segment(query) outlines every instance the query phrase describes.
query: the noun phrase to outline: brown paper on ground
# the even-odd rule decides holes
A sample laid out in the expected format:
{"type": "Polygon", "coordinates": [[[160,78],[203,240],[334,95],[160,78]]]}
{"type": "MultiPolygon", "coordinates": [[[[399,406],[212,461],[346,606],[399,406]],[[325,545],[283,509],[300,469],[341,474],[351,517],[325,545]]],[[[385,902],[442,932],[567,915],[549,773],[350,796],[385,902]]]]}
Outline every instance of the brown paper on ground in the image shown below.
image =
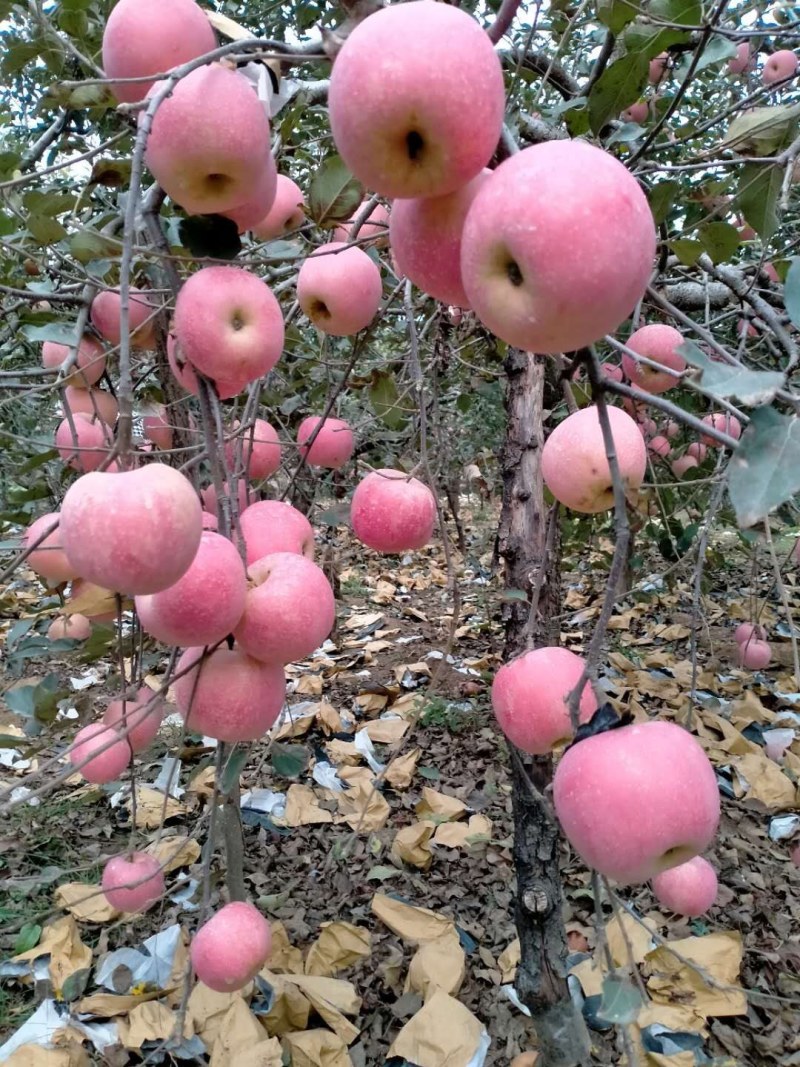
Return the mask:
{"type": "Polygon", "coordinates": [[[392,712],[403,717],[411,721],[415,721],[419,713],[424,702],[424,697],[419,693],[405,693],[396,700],[392,705],[392,712]]]}
{"type": "Polygon", "coordinates": [[[362,757],[360,753],[353,742],[344,741],[340,739],[333,739],[324,743],[325,750],[330,760],[336,767],[341,769],[344,766],[356,766],[361,763],[362,757]]]}
{"type": "Polygon", "coordinates": [[[4,1067],[90,1067],[91,1062],[87,1053],[83,1048],[76,1044],[66,1048],[47,1049],[37,1044],[28,1044],[16,1050],[4,1063],[4,1067]]]}
{"type": "Polygon", "coordinates": [[[352,1067],[352,1062],[345,1044],[337,1035],[325,1030],[316,1029],[302,1033],[287,1034],[284,1039],[284,1046],[291,1056],[292,1067],[352,1067]]]}
{"type": "Polygon", "coordinates": [[[271,950],[267,965],[270,971],[302,974],[304,970],[303,957],[301,950],[291,944],[284,923],[277,921],[271,924],[271,950]]]}
{"type": "Polygon", "coordinates": [[[104,923],[109,922],[119,917],[122,913],[110,904],[98,884],[72,883],[66,883],[57,888],[55,894],[55,901],[56,905],[68,911],[76,920],[85,922],[104,923]]]}
{"type": "Polygon", "coordinates": [[[212,1048],[225,1018],[235,1001],[242,1001],[244,996],[248,998],[253,987],[249,982],[244,988],[231,993],[213,991],[198,980],[192,989],[187,1006],[187,1013],[194,1027],[194,1031],[203,1041],[208,1049],[212,1048]]]}
{"type": "Polygon", "coordinates": [[[371,909],[378,919],[398,936],[409,943],[418,945],[434,940],[454,927],[454,921],[429,909],[416,907],[393,899],[385,894],[377,893],[372,900],[371,909]]]}
{"type": "Polygon", "coordinates": [[[406,718],[396,718],[374,719],[359,727],[357,732],[363,731],[367,733],[373,743],[392,744],[400,740],[411,726],[406,718]]]}
{"type": "Polygon", "coordinates": [[[430,787],[423,787],[422,798],[415,807],[415,812],[420,820],[430,820],[436,823],[451,821],[461,818],[465,813],[467,809],[465,804],[457,798],[440,792],[430,787]]]}
{"type": "Polygon", "coordinates": [[[305,673],[299,680],[294,688],[293,692],[298,695],[303,695],[317,697],[322,696],[323,686],[323,680],[320,674],[305,673]]]}
{"type": "Polygon", "coordinates": [[[640,1010],[637,1016],[636,1024],[641,1030],[652,1024],[659,1024],[677,1031],[693,1031],[701,1034],[705,1038],[709,1036],[703,1020],[690,1007],[678,1004],[667,1004],[648,1001],[640,1010]]]}
{"type": "MultiPolygon", "coordinates": [[[[733,768],[737,775],[742,775],[749,787],[743,795],[745,800],[760,801],[769,811],[780,811],[794,806],[797,788],[783,772],[778,764],[766,756],[762,752],[745,754],[733,760],[733,768]]],[[[744,782],[738,781],[734,776],[734,789],[740,796],[744,788],[744,782]]]]}
{"type": "Polygon", "coordinates": [[[426,1003],[406,1024],[400,1032],[389,1050],[389,1056],[403,1057],[418,1067],[468,1067],[478,1048],[484,1031],[483,1024],[461,1003],[440,990],[435,990],[426,1003]]]}
{"type": "Polygon", "coordinates": [[[340,814],[337,821],[346,821],[352,829],[362,833],[377,832],[385,826],[391,812],[390,806],[384,797],[372,784],[361,781],[345,793],[335,794],[340,814]]]}
{"type": "Polygon", "coordinates": [[[352,983],[343,980],[318,976],[298,975],[286,977],[286,981],[296,985],[329,1027],[349,1046],[358,1037],[360,1030],[346,1019],[344,1014],[357,1015],[361,1006],[361,999],[352,983]]]}
{"type": "Polygon", "coordinates": [[[646,1061],[647,1067],[695,1067],[696,1061],[693,1051],[685,1051],[672,1055],[667,1055],[658,1053],[646,1052],[646,1061]]]}
{"type": "Polygon", "coordinates": [[[169,837],[162,837],[159,841],[148,844],[142,851],[157,858],[165,874],[183,867],[190,866],[200,858],[201,849],[197,841],[185,835],[177,835],[169,837]]]}
{"type": "Polygon", "coordinates": [[[192,777],[187,784],[184,796],[196,795],[199,798],[206,799],[212,796],[214,791],[215,775],[215,768],[213,765],[204,768],[192,777]]]}
{"type": "Polygon", "coordinates": [[[282,818],[273,817],[273,821],[278,825],[284,825],[295,828],[306,825],[333,823],[333,813],[320,807],[317,797],[310,786],[297,784],[292,784],[287,791],[285,813],[282,818]]]}
{"type": "Polygon", "coordinates": [[[746,739],[742,733],[722,717],[711,712],[701,712],[698,734],[706,749],[715,750],[723,754],[742,756],[749,753],[762,752],[761,747],[746,739]],[[714,733],[723,734],[721,739],[715,738],[714,733]]]}
{"type": "Polygon", "coordinates": [[[232,1003],[223,1018],[211,1051],[209,1067],[239,1067],[247,1054],[260,1050],[260,1057],[253,1062],[262,1063],[267,1067],[281,1067],[281,1049],[279,1041],[267,1037],[264,1029],[243,999],[239,998],[232,1003]]]}
{"type": "Polygon", "coordinates": [[[615,964],[620,967],[626,967],[630,962],[641,964],[654,946],[653,936],[658,931],[652,920],[637,921],[627,911],[621,910],[606,925],[605,930],[608,946],[615,964]],[[630,947],[630,953],[626,944],[626,937],[630,947]]]}
{"type": "Polygon", "coordinates": [[[645,973],[648,977],[647,986],[653,1000],[672,1004],[677,1000],[694,1009],[697,1015],[702,1017],[739,1015],[747,1013],[747,998],[738,981],[743,955],[742,939],[738,932],[722,932],[670,942],[650,952],[645,959],[645,973]],[[696,967],[701,968],[713,981],[728,988],[713,988],[696,967]],[[672,949],[690,962],[684,963],[673,954],[672,949]]]}
{"type": "Polygon", "coordinates": [[[317,717],[317,704],[303,713],[293,713],[290,706],[289,713],[279,729],[273,736],[273,740],[279,741],[304,736],[315,722],[317,717]]]}
{"type": "Polygon", "coordinates": [[[592,957],[588,957],[571,968],[569,973],[575,976],[579,981],[585,997],[601,995],[603,986],[604,973],[592,957]]]}
{"type": "Polygon", "coordinates": [[[493,826],[492,822],[485,816],[477,814],[471,816],[468,823],[443,823],[438,826],[434,835],[432,844],[450,848],[469,848],[490,842],[493,826]]]}
{"type": "MultiPolygon", "coordinates": [[[[174,798],[145,785],[136,784],[136,828],[155,829],[161,826],[162,820],[167,820],[188,813],[186,805],[174,798]]],[[[130,805],[130,799],[126,802],[130,805]]]]}
{"type": "Polygon", "coordinates": [[[340,714],[330,702],[326,700],[321,700],[317,706],[317,720],[323,731],[327,735],[343,732],[344,726],[340,714]]]}
{"type": "Polygon", "coordinates": [[[434,940],[426,943],[418,949],[411,961],[405,983],[404,992],[416,992],[425,997],[437,988],[450,995],[455,996],[461,988],[466,972],[466,956],[454,927],[434,940]]]}
{"type": "Polygon", "coordinates": [[[397,862],[407,864],[421,870],[426,870],[430,867],[433,857],[430,844],[434,831],[434,826],[430,823],[423,823],[419,822],[403,828],[396,834],[391,847],[391,857],[397,862]]]}
{"type": "Polygon", "coordinates": [[[404,790],[410,787],[417,768],[421,753],[421,748],[416,748],[410,752],[397,757],[390,764],[384,775],[385,781],[393,788],[397,790],[404,790]]]}
{"type": "MultiPolygon", "coordinates": [[[[305,964],[305,973],[309,975],[332,976],[371,954],[371,937],[368,930],[346,922],[333,922],[324,926],[317,940],[309,949],[305,964]]],[[[270,956],[270,967],[275,965],[270,956]]]]}
{"type": "Polygon", "coordinates": [[[497,964],[501,972],[501,982],[506,983],[513,982],[515,978],[517,968],[521,958],[521,947],[519,939],[515,939],[503,951],[498,958],[497,964]]]}
{"type": "Polygon", "coordinates": [[[49,925],[45,926],[39,944],[35,947],[14,957],[15,961],[34,960],[46,954],[50,954],[49,974],[54,988],[57,992],[61,990],[66,979],[76,972],[91,967],[92,950],[82,942],[76,921],[72,916],[68,915],[49,925]]]}
{"type": "Polygon", "coordinates": [[[290,982],[288,977],[280,976],[264,969],[260,973],[270,984],[274,992],[274,1000],[271,1010],[261,1020],[270,1036],[281,1036],[290,1031],[304,1030],[307,1026],[311,1008],[310,1002],[297,987],[290,982]]]}
{"type": "MultiPolygon", "coordinates": [[[[120,1018],[117,1023],[120,1043],[126,1048],[138,1051],[146,1041],[166,1041],[176,1028],[177,1014],[161,1002],[148,1002],[138,1006],[126,1017],[120,1018]]],[[[183,1035],[190,1038],[194,1033],[193,1026],[187,1015],[184,1021],[183,1035]]]]}
{"type": "Polygon", "coordinates": [[[775,713],[765,708],[758,696],[752,690],[745,690],[742,696],[733,701],[730,708],[730,722],[738,728],[743,729],[754,722],[761,724],[765,724],[773,722],[775,718],[775,713]]]}
{"type": "Polygon", "coordinates": [[[375,780],[375,775],[368,766],[343,766],[338,768],[338,774],[341,780],[349,786],[358,785],[362,783],[366,786],[373,787],[375,780]]]}
{"type": "Polygon", "coordinates": [[[126,994],[98,993],[87,996],[75,1003],[74,1008],[75,1014],[86,1015],[102,1018],[112,1018],[122,1015],[126,1015],[138,1005],[152,1000],[156,1000],[164,996],[164,992],[159,990],[137,994],[126,994]]]}
{"type": "Polygon", "coordinates": [[[278,1038],[267,1038],[247,1050],[240,1050],[237,1054],[235,1060],[231,1060],[226,1067],[282,1067],[283,1060],[282,1047],[278,1038]]]}

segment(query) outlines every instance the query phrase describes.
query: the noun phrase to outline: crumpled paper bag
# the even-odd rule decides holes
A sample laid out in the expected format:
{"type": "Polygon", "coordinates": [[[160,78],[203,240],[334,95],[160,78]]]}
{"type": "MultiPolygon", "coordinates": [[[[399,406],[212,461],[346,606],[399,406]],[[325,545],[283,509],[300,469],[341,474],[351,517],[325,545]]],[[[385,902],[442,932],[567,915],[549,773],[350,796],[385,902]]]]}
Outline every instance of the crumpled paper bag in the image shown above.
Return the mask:
{"type": "Polygon", "coordinates": [[[466,955],[461,945],[457,932],[453,928],[434,940],[425,943],[417,951],[411,961],[405,983],[404,992],[417,992],[424,997],[433,989],[437,988],[452,996],[457,995],[466,974],[466,955]]]}
{"type": "Polygon", "coordinates": [[[434,833],[434,824],[425,822],[418,822],[408,826],[404,827],[397,832],[392,843],[390,854],[393,860],[399,864],[406,864],[421,870],[427,870],[431,865],[433,858],[430,843],[434,833]]]}
{"type": "MultiPolygon", "coordinates": [[[[367,929],[345,922],[332,922],[324,925],[317,940],[309,949],[305,964],[305,973],[309,975],[330,976],[351,966],[359,960],[369,956],[371,952],[371,935],[367,929]]],[[[274,967],[274,960],[270,957],[270,967],[274,967]]]]}
{"type": "Polygon", "coordinates": [[[385,894],[377,893],[373,898],[371,908],[376,917],[398,936],[412,944],[421,944],[435,939],[454,927],[454,921],[429,909],[414,906],[394,899],[385,894]]]}
{"type": "Polygon", "coordinates": [[[316,1029],[299,1033],[286,1034],[283,1044],[291,1056],[292,1067],[352,1067],[352,1062],[344,1042],[335,1034],[327,1030],[316,1029]]]}
{"type": "Polygon", "coordinates": [[[425,1004],[406,1024],[400,1032],[389,1050],[389,1056],[402,1057],[419,1067],[468,1067],[477,1062],[483,1062],[480,1053],[488,1050],[490,1039],[482,1023],[461,1003],[437,988],[425,1004]]]}
{"type": "Polygon", "coordinates": [[[430,787],[424,787],[422,791],[422,798],[415,807],[415,812],[419,819],[432,821],[436,823],[446,822],[459,819],[467,810],[466,805],[455,797],[442,793],[430,787]]]}
{"type": "Polygon", "coordinates": [[[92,950],[82,942],[76,921],[72,916],[68,915],[45,927],[38,945],[14,957],[15,961],[33,961],[46,954],[50,954],[49,974],[55,991],[59,992],[68,978],[73,974],[91,966],[92,950]]]}

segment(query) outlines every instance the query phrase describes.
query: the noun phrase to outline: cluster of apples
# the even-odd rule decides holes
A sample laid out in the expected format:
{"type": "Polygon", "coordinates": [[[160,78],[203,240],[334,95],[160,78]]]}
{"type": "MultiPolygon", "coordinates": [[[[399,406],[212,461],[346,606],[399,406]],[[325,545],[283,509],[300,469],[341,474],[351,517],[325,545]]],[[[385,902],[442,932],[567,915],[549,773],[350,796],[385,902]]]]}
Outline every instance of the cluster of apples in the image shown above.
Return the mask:
{"type": "Polygon", "coordinates": [[[771,659],[771,648],[766,638],[766,632],[761,625],[750,623],[742,623],[735,629],[734,636],[737,646],[737,653],[738,665],[744,668],[752,670],[762,670],[769,666],[771,659]]]}

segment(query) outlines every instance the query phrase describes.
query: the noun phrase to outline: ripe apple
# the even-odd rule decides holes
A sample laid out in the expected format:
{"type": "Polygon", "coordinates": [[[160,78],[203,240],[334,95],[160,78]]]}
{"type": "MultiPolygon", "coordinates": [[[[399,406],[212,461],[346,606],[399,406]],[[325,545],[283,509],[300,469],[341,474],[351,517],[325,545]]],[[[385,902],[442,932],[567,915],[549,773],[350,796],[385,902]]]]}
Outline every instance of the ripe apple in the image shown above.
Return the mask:
{"type": "Polygon", "coordinates": [[[78,574],[100,586],[133,595],[157,592],[175,583],[189,568],[200,542],[202,530],[201,505],[192,485],[183,474],[163,464],[151,463],[139,469],[112,474],[95,472],[82,476],[69,488],[62,503],[60,529],[64,551],[78,574]]]}
{"type": "Polygon", "coordinates": [[[87,617],[81,614],[74,614],[70,616],[60,615],[49,626],[47,635],[50,640],[60,640],[65,639],[81,641],[86,640],[91,634],[91,623],[87,617]]]}
{"type": "Polygon", "coordinates": [[[24,547],[31,545],[46,531],[56,526],[27,557],[28,566],[38,575],[54,585],[68,581],[76,576],[76,571],[67,558],[62,546],[62,535],[57,525],[60,521],[60,514],[56,512],[42,515],[31,523],[26,532],[23,543],[24,547]]]}
{"type": "Polygon", "coordinates": [[[116,398],[110,393],[100,389],[86,389],[70,385],[64,390],[64,402],[65,416],[68,409],[73,415],[82,414],[90,418],[99,420],[112,428],[117,420],[119,408],[116,398]]]}
{"type": "Polygon", "coordinates": [[[332,241],[346,243],[350,240],[363,241],[370,238],[375,248],[383,248],[389,246],[389,232],[390,214],[388,208],[380,203],[374,204],[368,218],[361,226],[357,235],[353,238],[351,232],[356,219],[369,201],[365,200],[347,221],[339,224],[332,230],[332,241]]]}
{"type": "Polygon", "coordinates": [[[489,38],[477,21],[460,9],[426,0],[414,1],[381,9],[359,23],[346,40],[335,60],[328,95],[329,115],[334,141],[347,166],[366,187],[388,198],[444,195],[467,183],[489,162],[500,140],[505,103],[502,67],[489,38]]]}
{"type": "Polygon", "coordinates": [[[751,670],[762,670],[767,668],[771,661],[771,648],[768,642],[754,638],[738,645],[738,651],[737,660],[740,667],[751,670]]]}
{"type": "Polygon", "coordinates": [[[653,419],[647,417],[642,419],[637,419],[637,424],[642,435],[646,440],[656,436],[657,426],[653,419]]]}
{"type": "Polygon", "coordinates": [[[189,730],[223,741],[234,743],[257,740],[274,724],[282,709],[285,693],[285,678],[281,665],[261,663],[238,649],[217,648],[201,664],[204,648],[188,648],[179,659],[174,687],[178,709],[189,730]]]}
{"type": "MultiPolygon", "coordinates": [[[[270,423],[262,419],[255,419],[252,424],[237,436],[241,438],[241,460],[245,475],[252,481],[259,481],[272,475],[280,469],[282,451],[278,434],[270,423]]],[[[228,466],[232,470],[236,460],[238,438],[225,443],[225,453],[228,466]]],[[[240,424],[237,420],[232,427],[234,431],[239,430],[240,424]]]]}
{"type": "Polygon", "coordinates": [[[649,66],[648,79],[651,85],[658,85],[663,81],[667,74],[669,59],[669,53],[663,52],[650,61],[649,66]]]}
{"type": "Polygon", "coordinates": [[[623,121],[641,124],[647,120],[649,113],[649,105],[647,101],[642,100],[634,103],[621,112],[621,117],[623,121]]]}
{"type": "MultiPolygon", "coordinates": [[[[532,754],[546,754],[573,736],[567,699],[571,691],[576,687],[586,665],[582,657],[566,649],[557,647],[542,647],[522,654],[501,667],[494,679],[491,692],[492,706],[499,725],[508,740],[525,752],[532,754]]],[[[597,709],[597,701],[591,686],[587,681],[581,696],[579,708],[580,722],[587,722],[597,709]]]]}
{"type": "Polygon", "coordinates": [[[461,278],[461,239],[467,213],[478,192],[491,176],[491,171],[484,169],[465,185],[451,193],[438,197],[408,200],[396,200],[393,205],[389,231],[392,250],[400,272],[422,291],[444,303],[464,308],[470,306],[461,278]]]}
{"type": "Polygon", "coordinates": [[[656,435],[650,440],[647,446],[649,451],[654,455],[665,458],[670,454],[671,449],[671,445],[668,439],[660,435],[656,435]]]}
{"type": "Polygon", "coordinates": [[[320,331],[337,336],[347,336],[366,328],[373,320],[379,308],[382,295],[382,282],[378,266],[361,248],[332,241],[316,249],[303,262],[297,275],[297,299],[302,310],[320,331]]]}
{"type": "Polygon", "coordinates": [[[168,450],[172,448],[173,440],[173,430],[168,418],[166,408],[162,405],[155,405],[142,417],[144,437],[162,450],[168,450]]]}
{"type": "Polygon", "coordinates": [[[128,742],[115,730],[100,722],[96,722],[81,728],[76,734],[69,751],[69,759],[74,768],[89,782],[95,784],[105,784],[118,778],[130,763],[132,753],[128,742]]]}
{"type": "Polygon", "coordinates": [[[569,749],[559,763],[554,776],[553,798],[556,811],[567,839],[586,865],[624,885],[646,882],[661,871],[679,865],[706,849],[715,835],[719,819],[720,803],[715,773],[705,753],[694,737],[680,726],[663,720],[632,724],[585,739],[569,749]]]}
{"type": "Polygon", "coordinates": [[[108,457],[111,445],[107,428],[104,423],[92,420],[88,415],[77,413],[72,416],[73,428],[67,418],[60,421],[55,434],[55,445],[63,462],[73,469],[83,472],[96,471],[108,457]]]}
{"type": "MultiPolygon", "coordinates": [[[[78,345],[76,364],[64,380],[66,384],[88,387],[97,383],[105,371],[106,361],[104,349],[92,336],[84,335],[78,345]]],[[[71,352],[71,345],[47,341],[42,345],[42,364],[45,368],[58,369],[71,352]]]]}
{"type": "MultiPolygon", "coordinates": [[[[192,0],[119,0],[107,19],[102,41],[102,60],[106,78],[136,78],[164,73],[217,47],[215,35],[204,11],[192,0]]],[[[111,88],[118,101],[131,103],[143,100],[152,86],[153,81],[112,83],[111,88]]]]}
{"type": "Polygon", "coordinates": [[[762,73],[762,80],[765,85],[771,85],[785,80],[792,77],[796,74],[798,66],[798,57],[792,50],[782,49],[774,53],[767,58],[762,73]]]}
{"type": "Polygon", "coordinates": [[[328,416],[310,445],[306,444],[322,421],[321,417],[309,416],[302,421],[298,429],[297,440],[301,456],[305,455],[307,463],[311,466],[333,469],[339,469],[347,463],[353,454],[355,444],[353,432],[346,421],[328,416]]]}
{"type": "MultiPolygon", "coordinates": [[[[197,376],[191,365],[187,360],[175,337],[174,333],[170,333],[167,338],[167,356],[169,367],[178,383],[189,393],[195,396],[199,396],[199,385],[197,376]]],[[[222,395],[223,390],[217,385],[217,391],[222,395]]],[[[229,395],[237,395],[235,390],[229,395]]]]}
{"type": "Polygon", "coordinates": [[[695,856],[691,860],[657,874],[652,881],[653,892],[657,900],[670,911],[689,917],[697,917],[705,913],[714,903],[718,890],[717,876],[711,864],[701,856],[695,856]]]}
{"type": "Polygon", "coordinates": [[[749,42],[743,42],[738,45],[736,51],[736,55],[728,60],[728,70],[734,74],[743,74],[751,68],[753,59],[749,42]]]}
{"type": "Polygon", "coordinates": [[[244,203],[234,208],[219,212],[224,217],[229,218],[236,223],[240,234],[245,232],[261,222],[272,208],[275,198],[277,186],[277,173],[274,166],[266,166],[263,171],[255,190],[244,203]]]}
{"type": "Polygon", "coordinates": [[[671,467],[672,472],[675,477],[681,479],[689,470],[698,467],[698,461],[694,456],[685,454],[672,462],[671,467]]]}
{"type": "Polygon", "coordinates": [[[120,699],[110,701],[103,716],[103,721],[106,725],[115,729],[126,739],[134,754],[147,750],[157,735],[164,716],[164,703],[149,687],[143,687],[138,690],[135,700],[124,700],[120,699]]]}
{"type": "MultiPolygon", "coordinates": [[[[736,417],[728,413],[714,413],[703,417],[702,422],[719,431],[723,432],[736,441],[741,437],[741,424],[736,417]]],[[[704,434],[700,441],[708,447],[717,448],[725,447],[717,439],[704,434]]]]}
{"type": "Polygon", "coordinates": [[[288,177],[278,174],[274,200],[270,209],[251,229],[254,237],[261,241],[269,241],[279,238],[301,227],[305,221],[304,206],[304,198],[302,192],[296,183],[288,177]]]}
{"type": "Polygon", "coordinates": [[[264,663],[283,664],[301,660],[312,654],[329,635],[335,620],[335,600],[330,584],[323,571],[309,559],[296,553],[282,552],[265,556],[248,567],[249,586],[240,620],[233,631],[237,644],[245,653],[264,663]]]}
{"type": "Polygon", "coordinates": [[[201,269],[191,276],[180,290],[175,306],[174,337],[184,360],[217,383],[220,395],[225,396],[218,383],[234,383],[236,390],[226,395],[235,395],[247,384],[268,373],[276,364],[281,354],[284,341],[283,317],[279,303],[265,282],[250,272],[234,266],[215,266],[201,269]]]}
{"type": "Polygon", "coordinates": [[[357,486],[351,502],[351,522],[354,534],[366,546],[380,552],[394,554],[424,547],[432,538],[437,515],[436,499],[427,485],[399,470],[381,469],[370,472],[357,486]]]}
{"type": "Polygon", "coordinates": [[[103,871],[101,884],[104,895],[111,906],[122,912],[136,912],[145,910],[160,899],[165,891],[165,879],[161,865],[156,857],[140,851],[114,857],[107,862],[103,871]]]}
{"type": "Polygon", "coordinates": [[[681,431],[681,427],[679,423],[673,420],[669,420],[666,424],[663,430],[664,436],[671,440],[678,436],[681,431]]]}
{"type": "Polygon", "coordinates": [[[606,362],[600,365],[600,369],[602,376],[611,380],[619,382],[623,381],[624,373],[621,367],[606,362]]]}
{"type": "Polygon", "coordinates": [[[469,210],[462,235],[462,279],[470,304],[483,324],[505,342],[531,352],[554,353],[578,349],[616,330],[644,294],[653,266],[655,250],[655,225],[646,197],[630,172],[610,154],[581,140],[556,140],[530,147],[504,160],[480,189],[469,210]]]}
{"type": "MultiPolygon", "coordinates": [[[[686,369],[686,360],[675,350],[685,341],[679,331],[669,325],[654,323],[642,327],[633,333],[627,342],[627,347],[642,356],[680,373],[686,369]]],[[[681,380],[668,373],[638,362],[625,352],[622,357],[623,370],[633,385],[649,393],[659,394],[679,384],[681,380]]]]}
{"type": "Polygon", "coordinates": [[[146,163],[156,180],[173,200],[191,214],[219,213],[242,206],[275,168],[270,149],[270,126],[267,113],[250,81],[229,67],[214,63],[196,69],[176,84],[154,115],[146,149],[146,163]]]}
{"type": "Polygon", "coordinates": [[[693,442],[687,447],[686,454],[695,458],[696,458],[699,464],[705,460],[708,450],[706,445],[700,442],[693,442]]]}
{"type": "Polygon", "coordinates": [[[214,531],[203,531],[196,555],[186,573],[174,584],[159,592],[134,598],[142,628],[157,639],[169,645],[188,646],[214,645],[231,633],[241,617],[244,610],[247,587],[244,564],[233,543],[214,531]]]}
{"type": "MultiPolygon", "coordinates": [[[[218,512],[218,503],[216,487],[212,484],[202,489],[200,495],[204,511],[217,516],[218,512]]],[[[238,507],[237,513],[240,515],[248,507],[248,488],[246,483],[241,480],[237,483],[236,494],[236,500],[238,507]]],[[[223,489],[233,504],[233,496],[228,482],[223,482],[223,489]]]]}
{"type": "Polygon", "coordinates": [[[224,994],[239,990],[255,977],[266,963],[271,951],[271,933],[269,923],[253,905],[245,902],[231,902],[220,909],[199,928],[191,942],[190,951],[191,962],[199,980],[210,989],[224,994]]]}
{"type": "Polygon", "coordinates": [[[267,500],[253,503],[240,514],[240,529],[246,545],[246,561],[248,565],[267,555],[277,552],[294,552],[313,559],[314,551],[314,531],[305,515],[288,503],[277,500],[267,500]]]}
{"type": "MultiPolygon", "coordinates": [[[[132,348],[145,350],[153,348],[155,343],[155,331],[153,317],[157,309],[152,300],[152,295],[130,285],[129,290],[129,319],[130,343],[132,348]]],[[[121,336],[120,310],[121,302],[119,290],[105,290],[98,293],[93,299],[90,310],[91,321],[98,333],[115,347],[120,344],[121,336]]]]}
{"type": "MultiPolygon", "coordinates": [[[[575,511],[592,514],[614,507],[613,485],[597,409],[594,405],[573,412],[551,432],[542,450],[542,474],[546,486],[559,502],[575,511]]],[[[634,420],[620,408],[606,407],[623,485],[628,493],[638,489],[644,478],[647,464],[646,447],[640,431],[634,420]]]]}
{"type": "Polygon", "coordinates": [[[736,629],[734,633],[734,640],[740,645],[750,642],[754,639],[761,641],[766,641],[766,632],[763,626],[751,623],[741,623],[736,629]]]}

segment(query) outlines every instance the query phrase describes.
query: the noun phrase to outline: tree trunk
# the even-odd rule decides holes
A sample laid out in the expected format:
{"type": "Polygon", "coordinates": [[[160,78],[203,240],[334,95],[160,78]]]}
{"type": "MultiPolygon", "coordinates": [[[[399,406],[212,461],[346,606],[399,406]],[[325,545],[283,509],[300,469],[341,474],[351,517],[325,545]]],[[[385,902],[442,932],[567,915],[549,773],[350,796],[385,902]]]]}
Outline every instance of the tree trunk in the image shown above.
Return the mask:
{"type": "MultiPolygon", "coordinates": [[[[541,1067],[575,1067],[588,1061],[589,1037],[581,1015],[571,1001],[566,982],[567,943],[562,914],[563,901],[559,868],[559,831],[546,794],[553,775],[552,757],[529,757],[515,750],[511,752],[514,829],[514,857],[517,880],[515,918],[522,951],[515,986],[520,1000],[529,1010],[541,1049],[541,1067]]],[[[507,430],[502,454],[503,500],[497,549],[505,564],[506,587],[515,591],[506,606],[505,661],[536,644],[557,644],[559,626],[552,621],[560,611],[560,544],[556,520],[550,525],[544,500],[541,467],[545,381],[548,363],[544,358],[511,350],[504,364],[507,376],[507,430]]]]}

